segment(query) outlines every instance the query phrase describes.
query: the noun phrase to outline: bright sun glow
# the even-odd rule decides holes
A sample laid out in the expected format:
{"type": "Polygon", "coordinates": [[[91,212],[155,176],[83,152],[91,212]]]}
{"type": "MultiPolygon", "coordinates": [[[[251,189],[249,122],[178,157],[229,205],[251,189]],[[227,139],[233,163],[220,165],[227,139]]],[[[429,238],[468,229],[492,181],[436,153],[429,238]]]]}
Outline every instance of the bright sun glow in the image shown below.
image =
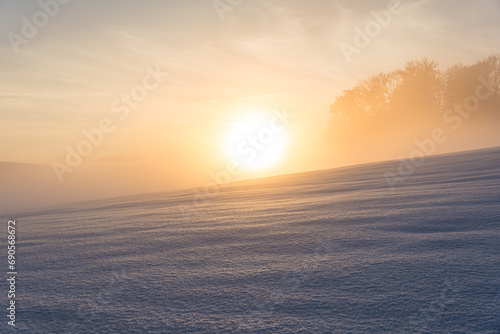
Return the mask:
{"type": "Polygon", "coordinates": [[[224,139],[224,146],[229,159],[236,162],[245,170],[262,170],[271,168],[277,165],[283,157],[287,147],[287,132],[286,123],[281,120],[278,114],[271,112],[265,112],[253,110],[239,121],[232,124],[224,139]]]}

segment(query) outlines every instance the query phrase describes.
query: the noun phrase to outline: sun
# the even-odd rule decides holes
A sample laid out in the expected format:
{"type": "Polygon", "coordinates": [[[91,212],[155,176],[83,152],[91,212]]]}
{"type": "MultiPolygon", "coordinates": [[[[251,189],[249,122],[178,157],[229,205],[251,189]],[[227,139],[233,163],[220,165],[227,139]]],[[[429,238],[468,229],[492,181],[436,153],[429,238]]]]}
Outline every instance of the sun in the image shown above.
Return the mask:
{"type": "Polygon", "coordinates": [[[287,122],[279,117],[280,115],[276,112],[267,112],[259,110],[252,110],[247,112],[238,121],[231,123],[229,128],[223,139],[225,152],[230,160],[236,163],[245,170],[250,171],[261,171],[274,167],[282,161],[288,145],[287,122]]]}

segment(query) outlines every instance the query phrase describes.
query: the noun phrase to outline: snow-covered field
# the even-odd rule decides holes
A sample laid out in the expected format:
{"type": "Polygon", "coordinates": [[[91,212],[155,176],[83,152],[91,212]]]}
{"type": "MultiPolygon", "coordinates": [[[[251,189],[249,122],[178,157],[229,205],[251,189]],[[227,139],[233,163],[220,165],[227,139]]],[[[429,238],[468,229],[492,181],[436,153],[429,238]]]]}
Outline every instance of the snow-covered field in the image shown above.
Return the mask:
{"type": "MultiPolygon", "coordinates": [[[[70,205],[42,211],[16,213],[1,217],[6,224],[7,218],[17,218],[18,255],[17,332],[24,333],[353,333],[500,333],[500,148],[429,158],[391,192],[383,173],[397,171],[400,162],[386,162],[237,183],[206,202],[204,207],[193,207],[193,192],[154,194],[70,205]]],[[[3,315],[0,333],[8,333],[7,318],[3,315]]]]}

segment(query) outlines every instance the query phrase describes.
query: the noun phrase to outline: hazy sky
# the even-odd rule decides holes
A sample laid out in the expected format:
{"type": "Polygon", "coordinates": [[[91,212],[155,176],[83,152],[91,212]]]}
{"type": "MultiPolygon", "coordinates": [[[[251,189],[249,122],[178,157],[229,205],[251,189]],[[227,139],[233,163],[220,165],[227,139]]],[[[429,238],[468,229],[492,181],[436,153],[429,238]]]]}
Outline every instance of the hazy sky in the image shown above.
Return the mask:
{"type": "Polygon", "coordinates": [[[115,127],[86,159],[86,163],[117,160],[158,159],[175,170],[192,168],[197,174],[223,164],[226,158],[221,147],[222,137],[248,108],[271,109],[275,107],[285,108],[296,116],[288,132],[293,134],[287,154],[296,164],[287,165],[289,170],[304,168],[296,156],[314,146],[325,130],[330,105],[341,92],[367,76],[402,67],[406,62],[426,56],[436,61],[444,68],[457,62],[470,63],[497,52],[500,39],[500,1],[496,0],[429,0],[401,1],[402,11],[394,16],[366,48],[347,61],[339,46],[344,42],[352,45],[357,27],[362,28],[373,19],[370,12],[388,9],[388,1],[269,0],[261,1],[243,1],[220,17],[212,1],[74,0],[62,5],[46,22],[37,1],[0,1],[0,141],[0,161],[51,164],[56,158],[63,162],[67,146],[75,146],[83,138],[82,131],[96,128],[104,117],[112,119],[115,127]],[[157,87],[147,91],[147,96],[121,120],[113,110],[113,103],[145,80],[149,68],[168,73],[157,87]],[[17,44],[18,52],[13,49],[13,33],[23,38],[23,30],[30,32],[23,17],[32,23],[39,19],[38,32],[17,44]]]}

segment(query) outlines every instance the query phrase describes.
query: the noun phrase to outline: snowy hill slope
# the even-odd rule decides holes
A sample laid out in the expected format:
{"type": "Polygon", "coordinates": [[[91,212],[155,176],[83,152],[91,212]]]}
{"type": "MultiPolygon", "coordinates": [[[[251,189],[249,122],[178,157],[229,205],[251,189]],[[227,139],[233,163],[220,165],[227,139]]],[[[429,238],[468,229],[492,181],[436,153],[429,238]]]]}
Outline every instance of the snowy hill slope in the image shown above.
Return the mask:
{"type": "MultiPolygon", "coordinates": [[[[239,333],[500,333],[500,148],[496,148],[429,158],[392,191],[383,174],[399,169],[399,162],[386,162],[235,183],[196,207],[192,192],[153,194],[77,204],[1,217],[3,221],[15,217],[18,222],[18,307],[17,328],[19,333],[239,333]]],[[[0,332],[7,333],[5,318],[0,332]]]]}

